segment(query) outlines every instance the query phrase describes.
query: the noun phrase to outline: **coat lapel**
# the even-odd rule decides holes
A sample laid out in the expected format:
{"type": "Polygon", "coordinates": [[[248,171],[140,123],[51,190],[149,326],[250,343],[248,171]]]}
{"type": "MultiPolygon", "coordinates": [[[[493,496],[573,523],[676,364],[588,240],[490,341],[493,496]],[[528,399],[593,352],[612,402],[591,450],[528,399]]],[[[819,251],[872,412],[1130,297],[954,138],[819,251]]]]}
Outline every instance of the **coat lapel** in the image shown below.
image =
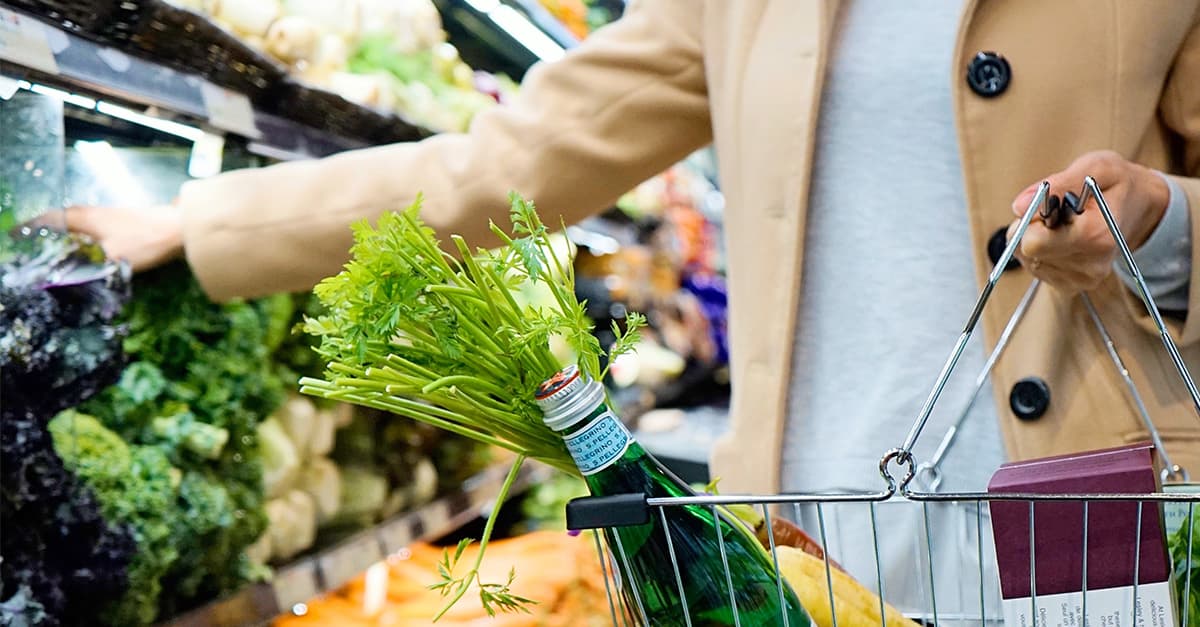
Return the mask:
{"type": "Polygon", "coordinates": [[[777,492],[780,488],[780,457],[787,414],[790,351],[780,348],[792,344],[803,264],[803,246],[813,148],[828,41],[837,7],[837,0],[774,0],[765,2],[753,37],[731,45],[744,48],[744,59],[728,84],[738,92],[733,126],[716,132],[719,147],[734,146],[734,159],[725,162],[731,181],[754,181],[754,185],[726,189],[736,219],[725,222],[729,248],[731,316],[751,319],[734,323],[734,371],[740,375],[732,401],[732,434],[715,447],[712,465],[720,470],[723,489],[730,491],[777,492]],[[761,275],[762,268],[774,268],[768,277],[761,275]]]}

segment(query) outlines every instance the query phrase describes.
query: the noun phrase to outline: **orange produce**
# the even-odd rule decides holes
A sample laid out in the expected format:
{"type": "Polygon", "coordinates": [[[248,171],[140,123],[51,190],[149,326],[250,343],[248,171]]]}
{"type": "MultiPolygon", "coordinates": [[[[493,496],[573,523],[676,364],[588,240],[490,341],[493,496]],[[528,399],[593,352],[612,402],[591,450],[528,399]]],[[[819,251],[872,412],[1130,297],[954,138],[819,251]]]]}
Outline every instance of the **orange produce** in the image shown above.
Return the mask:
{"type": "Polygon", "coordinates": [[[577,37],[583,39],[589,34],[590,29],[587,23],[588,6],[581,0],[541,0],[542,5],[577,37]]]}
{"type": "MultiPolygon", "coordinates": [[[[513,594],[537,601],[529,613],[499,613],[491,618],[480,602],[477,589],[473,589],[435,624],[432,619],[445,605],[447,599],[427,587],[440,581],[437,566],[443,557],[443,549],[423,543],[414,544],[386,561],[386,583],[368,582],[369,575],[361,575],[336,592],[309,602],[305,616],[285,615],[274,622],[275,627],[312,627],[328,625],[355,627],[598,627],[611,624],[602,571],[591,535],[572,537],[560,531],[547,531],[491,542],[488,547],[488,559],[481,565],[479,577],[484,583],[505,582],[510,568],[517,572],[511,588],[513,594]]],[[[479,548],[473,546],[466,548],[453,574],[460,577],[473,564],[479,548]]]]}

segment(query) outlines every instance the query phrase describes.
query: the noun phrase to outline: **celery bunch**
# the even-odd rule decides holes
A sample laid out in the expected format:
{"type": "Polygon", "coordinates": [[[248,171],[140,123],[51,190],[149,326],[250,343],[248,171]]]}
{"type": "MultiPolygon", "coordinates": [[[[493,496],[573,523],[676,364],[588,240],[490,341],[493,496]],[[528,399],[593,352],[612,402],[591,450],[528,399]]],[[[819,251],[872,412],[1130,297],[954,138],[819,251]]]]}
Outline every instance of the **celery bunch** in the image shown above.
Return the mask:
{"type": "MultiPolygon", "coordinates": [[[[511,233],[491,225],[502,245],[495,250],[473,249],[459,236],[450,237],[456,254],[443,251],[433,232],[419,218],[421,198],[403,212],[384,214],[375,228],[364,222],[355,225],[352,259],[340,273],[321,282],[314,291],[327,313],[305,321],[304,330],[320,339],[317,350],[328,363],[324,379],[302,378],[301,392],[393,412],[516,453],[518,461],[498,497],[503,501],[523,459],[532,458],[575,476],[579,473],[560,436],[546,427],[533,397],[537,386],[564,366],[551,349],[552,340],[569,345],[581,369],[599,380],[601,348],[582,304],[576,299],[571,261],[555,250],[550,234],[530,202],[511,194],[511,233]],[[543,305],[526,302],[524,296],[535,289],[550,294],[543,305]]],[[[478,564],[463,577],[453,577],[454,564],[448,555],[439,589],[454,601],[462,596],[475,579],[478,564]]],[[[507,595],[507,584],[478,584],[486,608],[519,609],[526,600],[507,595]]],[[[628,316],[625,330],[613,329],[619,340],[608,350],[609,360],[635,346],[644,318],[637,314],[628,316]]],[[[485,546],[494,521],[495,509],[480,543],[485,546]]]]}

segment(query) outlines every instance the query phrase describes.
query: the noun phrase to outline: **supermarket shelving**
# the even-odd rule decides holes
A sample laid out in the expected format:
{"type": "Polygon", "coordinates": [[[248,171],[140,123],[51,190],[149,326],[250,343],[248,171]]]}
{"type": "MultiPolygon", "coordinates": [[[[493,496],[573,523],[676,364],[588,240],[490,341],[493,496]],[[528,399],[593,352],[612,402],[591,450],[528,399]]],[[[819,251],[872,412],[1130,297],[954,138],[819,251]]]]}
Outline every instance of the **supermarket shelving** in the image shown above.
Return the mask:
{"type": "MultiPolygon", "coordinates": [[[[304,604],[313,598],[340,587],[375,563],[415,542],[439,538],[488,513],[496,505],[495,498],[509,470],[508,464],[498,464],[467,481],[460,490],[420,508],[388,519],[371,528],[359,532],[329,547],[276,569],[272,582],[249,586],[232,595],[161,623],[160,627],[227,627],[264,624],[283,612],[304,611],[304,604]]],[[[515,496],[546,477],[552,472],[548,467],[526,462],[509,494],[515,496]]]]}
{"type": "MultiPolygon", "coordinates": [[[[107,116],[136,115],[148,122],[162,120],[177,133],[216,134],[243,138],[251,152],[282,160],[314,158],[377,143],[418,140],[433,132],[413,126],[406,137],[348,136],[293,119],[268,108],[261,94],[241,94],[177,63],[167,63],[108,45],[99,38],[38,21],[53,55],[53,67],[33,66],[4,55],[4,40],[0,35],[0,93],[6,82],[59,97],[70,106],[107,116]],[[249,114],[248,122],[213,104],[214,93],[222,94],[223,104],[249,114]]],[[[461,489],[416,510],[399,515],[277,569],[271,582],[256,584],[160,624],[166,626],[188,627],[265,624],[279,614],[301,608],[306,601],[339,587],[386,556],[413,542],[441,537],[490,512],[508,467],[497,465],[465,483],[461,489]]],[[[517,12],[560,52],[574,47],[579,41],[535,0],[435,0],[447,29],[467,62],[478,68],[507,73],[518,80],[534,62],[555,57],[555,48],[532,46],[489,14],[499,6],[517,12]]],[[[639,434],[656,453],[694,465],[695,472],[707,472],[695,451],[706,449],[693,441],[684,446],[671,434],[639,434]]],[[[518,494],[550,474],[546,467],[527,463],[510,494],[518,494]]],[[[7,0],[0,0],[0,12],[31,18],[7,0]]],[[[377,114],[362,107],[364,116],[377,114]]]]}
{"type": "MultiPolygon", "coordinates": [[[[307,89],[286,79],[282,70],[264,59],[263,68],[248,79],[230,71],[211,76],[211,68],[191,67],[178,59],[160,60],[136,47],[126,27],[118,34],[89,32],[63,18],[31,13],[23,9],[39,4],[33,0],[0,0],[0,18],[16,15],[28,22],[34,19],[42,34],[35,38],[52,51],[53,64],[31,64],[8,33],[0,28],[0,79],[20,80],[61,91],[72,98],[67,103],[90,108],[119,106],[134,108],[134,112],[211,132],[247,137],[251,151],[282,160],[317,157],[374,144],[419,140],[434,133],[396,117],[349,103],[328,95],[324,102],[334,101],[338,115],[297,116],[270,103],[294,101],[293,91],[307,89]],[[334,119],[360,121],[353,133],[331,131],[321,122],[334,119]],[[245,94],[222,79],[244,78],[245,94]]],[[[570,32],[534,0],[435,0],[453,41],[463,49],[463,57],[479,68],[505,72],[518,80],[533,63],[543,58],[550,58],[579,43],[570,32]]],[[[223,49],[236,58],[262,57],[215,26],[177,35],[183,37],[213,37],[213,41],[195,48],[223,49]]],[[[187,22],[189,13],[167,7],[176,20],[160,20],[173,28],[187,22]]]]}
{"type": "MultiPolygon", "coordinates": [[[[228,133],[249,138],[251,149],[273,158],[288,159],[322,156],[368,145],[369,140],[336,134],[271,113],[250,103],[247,96],[221,89],[201,76],[107,46],[82,36],[39,22],[47,43],[52,48],[55,69],[36,68],[6,60],[0,45],[0,76],[56,90],[71,105],[120,116],[129,112],[180,124],[181,131],[228,133]],[[248,130],[244,120],[213,103],[214,94],[219,94],[223,103],[249,112],[253,130],[248,130]]],[[[427,136],[429,131],[414,130],[411,140],[427,136]]],[[[0,5],[0,10],[9,11],[28,19],[29,15],[0,5]]]]}
{"type": "Polygon", "coordinates": [[[518,81],[532,65],[541,60],[554,60],[565,51],[578,45],[579,41],[572,33],[535,0],[433,0],[443,17],[443,21],[451,42],[458,48],[463,59],[473,67],[508,75],[518,81]]]}

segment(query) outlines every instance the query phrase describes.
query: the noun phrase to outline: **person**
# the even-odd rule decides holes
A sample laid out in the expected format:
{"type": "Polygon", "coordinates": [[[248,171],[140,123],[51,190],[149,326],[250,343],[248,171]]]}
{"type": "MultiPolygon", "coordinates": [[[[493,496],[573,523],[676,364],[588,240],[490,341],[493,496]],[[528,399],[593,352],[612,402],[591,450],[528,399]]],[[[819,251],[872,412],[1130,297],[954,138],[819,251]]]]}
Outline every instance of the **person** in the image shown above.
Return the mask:
{"type": "MultiPolygon", "coordinates": [[[[1043,180],[1055,195],[1080,190],[1085,176],[1095,177],[1144,269],[1192,372],[1200,362],[1196,249],[1200,242],[1200,0],[1146,3],[829,0],[635,0],[621,20],[599,31],[560,61],[531,69],[515,102],[478,115],[469,132],[222,175],[186,184],[170,209],[72,208],[68,221],[141,269],[182,255],[215,300],[308,288],[346,261],[352,222],[405,206],[423,192],[425,219],[441,232],[484,239],[489,219],[504,220],[509,189],[534,199],[548,222],[572,222],[609,206],[619,194],[710,142],[715,144],[726,202],[732,382],[731,427],[712,453],[711,467],[724,494],[881,488],[879,457],[904,438],[993,265],[986,248],[1006,233],[1043,180]]],[[[1175,462],[1200,473],[1200,421],[1128,280],[1113,272],[1115,248],[1094,202],[1070,224],[1053,230],[1035,221],[1019,246],[1020,267],[1006,272],[982,317],[982,335],[963,355],[964,375],[953,378],[914,455],[927,460],[940,434],[970,397],[972,380],[1033,276],[1050,284],[1035,298],[945,464],[946,489],[980,489],[1002,461],[1108,447],[1148,437],[1077,294],[1091,294],[1175,462]]]]}

